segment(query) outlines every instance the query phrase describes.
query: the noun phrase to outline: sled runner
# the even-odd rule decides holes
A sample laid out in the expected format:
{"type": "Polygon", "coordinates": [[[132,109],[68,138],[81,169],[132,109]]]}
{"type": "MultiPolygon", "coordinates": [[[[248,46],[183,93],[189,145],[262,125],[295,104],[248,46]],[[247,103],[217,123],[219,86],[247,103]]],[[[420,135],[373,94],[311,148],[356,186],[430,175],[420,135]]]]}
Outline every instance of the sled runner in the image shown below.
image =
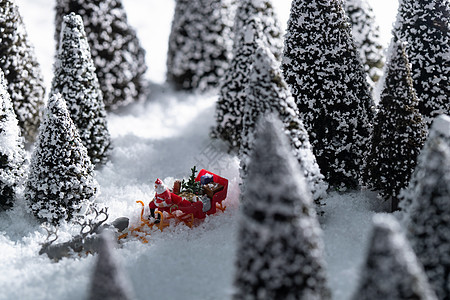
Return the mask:
{"type": "MultiPolygon", "coordinates": [[[[218,211],[224,212],[226,208],[222,202],[226,199],[228,186],[228,180],[202,168],[194,180],[201,189],[197,195],[191,194],[190,200],[186,200],[187,193],[180,193],[178,188],[175,184],[172,190],[167,189],[156,193],[154,200],[151,201],[149,205],[152,216],[150,218],[145,215],[145,204],[141,201],[135,201],[141,205],[140,222],[138,226],[129,228],[126,232],[119,236],[119,240],[127,237],[131,235],[140,238],[143,243],[148,243],[146,236],[150,234],[153,229],[157,229],[162,230],[169,225],[182,223],[191,228],[202,221],[208,215],[214,214],[218,211]]],[[[154,186],[162,183],[158,178],[154,186]]]]}

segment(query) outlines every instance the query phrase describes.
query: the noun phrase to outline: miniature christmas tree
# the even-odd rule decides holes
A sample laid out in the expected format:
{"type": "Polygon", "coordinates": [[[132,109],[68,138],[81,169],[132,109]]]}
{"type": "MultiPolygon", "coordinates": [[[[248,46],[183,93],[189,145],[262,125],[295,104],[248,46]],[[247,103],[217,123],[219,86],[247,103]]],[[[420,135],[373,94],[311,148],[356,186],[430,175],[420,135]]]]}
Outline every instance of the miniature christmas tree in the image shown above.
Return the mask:
{"type": "Polygon", "coordinates": [[[369,83],[373,86],[380,78],[382,74],[384,64],[383,47],[380,40],[380,35],[379,28],[375,20],[375,15],[372,8],[367,0],[344,0],[344,9],[349,17],[356,46],[359,51],[366,72],[369,78],[369,83]]]}
{"type": "Polygon", "coordinates": [[[423,148],[418,157],[416,167],[411,177],[411,179],[407,187],[401,191],[399,197],[401,201],[399,205],[404,214],[402,215],[407,215],[412,202],[416,196],[423,180],[425,180],[424,173],[427,163],[426,159],[429,149],[435,144],[441,141],[445,143],[450,147],[450,116],[445,115],[441,115],[436,117],[432,124],[428,137],[423,148]]]}
{"type": "Polygon", "coordinates": [[[450,86],[448,76],[450,72],[450,30],[449,26],[450,18],[450,8],[448,0],[402,0],[399,5],[397,20],[393,30],[394,38],[403,41],[407,42],[406,52],[412,65],[412,74],[413,84],[416,90],[419,100],[419,110],[430,126],[433,118],[440,114],[450,114],[450,103],[449,99],[450,91],[450,86]]]}
{"type": "Polygon", "coordinates": [[[450,247],[450,187],[450,148],[447,143],[441,139],[437,138],[434,143],[430,144],[425,154],[424,161],[425,162],[422,179],[415,191],[415,197],[412,201],[411,206],[405,219],[405,226],[407,231],[407,235],[416,254],[423,266],[428,277],[430,283],[436,293],[438,299],[450,299],[449,276],[450,270],[450,253],[448,250],[450,247]]]}
{"type": "Polygon", "coordinates": [[[373,101],[370,94],[366,76],[351,34],[351,30],[340,1],[331,0],[321,1],[309,1],[293,0],[285,41],[284,57],[282,66],[285,78],[297,103],[303,121],[310,136],[310,140],[320,168],[330,185],[339,188],[356,188],[359,183],[361,171],[364,167],[364,158],[368,153],[371,131],[371,123],[373,116],[373,101]]]}
{"type": "Polygon", "coordinates": [[[253,56],[253,63],[250,72],[246,90],[247,96],[246,105],[244,111],[242,138],[239,156],[241,160],[241,177],[245,179],[250,156],[254,145],[254,135],[256,123],[259,118],[269,113],[276,113],[281,120],[283,125],[283,130],[289,138],[291,152],[298,161],[314,200],[318,202],[326,194],[327,186],[318,166],[309,141],[308,134],[302,122],[299,117],[298,109],[286,83],[283,78],[279,63],[266,45],[260,42],[253,56]]]}
{"type": "Polygon", "coordinates": [[[231,54],[232,40],[232,4],[231,0],[177,0],[175,10],[169,41],[167,60],[167,78],[169,82],[173,84],[176,89],[205,91],[218,86],[219,82],[228,66],[231,54]]]}
{"type": "Polygon", "coordinates": [[[298,168],[298,164],[288,149],[287,139],[283,136],[280,122],[272,118],[264,118],[259,125],[253,153],[248,168],[247,187],[242,197],[241,216],[239,222],[235,282],[236,291],[233,299],[330,299],[330,293],[326,285],[326,274],[321,231],[304,178],[298,168]]]}
{"type": "Polygon", "coordinates": [[[252,57],[257,47],[257,41],[264,40],[262,33],[262,25],[260,19],[256,17],[252,17],[246,24],[243,29],[237,33],[238,39],[234,46],[234,56],[230,63],[230,65],[226,72],[220,89],[219,98],[216,105],[216,122],[217,124],[212,133],[213,137],[218,137],[227,142],[229,149],[237,152],[240,148],[242,125],[243,110],[245,105],[246,97],[245,87],[247,85],[249,73],[252,62],[252,57]]]}
{"type": "Polygon", "coordinates": [[[60,93],[65,100],[71,117],[79,131],[80,137],[87,150],[92,163],[97,164],[106,162],[107,154],[111,143],[106,120],[106,112],[103,101],[102,95],[91,56],[90,49],[86,37],[81,17],[72,13],[64,17],[62,27],[62,31],[60,45],[55,65],[55,75],[52,84],[52,94],[60,93]]]}
{"type": "Polygon", "coordinates": [[[17,190],[23,182],[25,174],[24,170],[25,154],[23,140],[20,136],[20,127],[19,129],[17,118],[14,112],[10,97],[7,91],[6,82],[3,72],[0,69],[0,155],[0,210],[3,208],[8,208],[14,205],[14,201],[16,197],[17,190]]]}
{"type": "Polygon", "coordinates": [[[93,175],[93,167],[88,156],[87,149],[82,143],[76,127],[71,119],[64,100],[59,93],[49,99],[34,151],[31,159],[30,172],[24,193],[34,215],[39,219],[56,225],[64,220],[70,221],[95,199],[98,191],[98,185],[93,175]]]}
{"type": "Polygon", "coordinates": [[[197,195],[201,193],[202,191],[202,187],[200,183],[200,182],[195,181],[196,177],[197,170],[195,165],[191,170],[191,174],[187,182],[183,179],[181,183],[181,193],[185,192],[190,193],[196,194],[197,195]]]}
{"type": "Polygon", "coordinates": [[[58,50],[60,48],[59,44],[63,17],[71,12],[78,14],[82,17],[97,75],[103,95],[103,100],[107,110],[112,110],[137,100],[144,96],[145,92],[144,74],[146,71],[145,52],[140,43],[134,29],[129,26],[126,13],[121,0],[94,0],[90,1],[82,0],[57,0],[55,23],[56,27],[55,36],[58,50]]]}
{"type": "Polygon", "coordinates": [[[413,299],[431,300],[437,299],[428,282],[425,274],[413,251],[401,230],[399,225],[395,218],[389,215],[379,215],[374,218],[374,226],[365,264],[360,274],[359,286],[353,296],[354,300],[390,299],[394,300],[413,299]]]}
{"type": "Polygon", "coordinates": [[[16,114],[23,137],[29,142],[34,142],[38,130],[41,117],[41,111],[44,105],[44,98],[45,92],[43,80],[40,68],[35,55],[34,50],[30,42],[17,6],[13,0],[1,0],[0,3],[0,67],[4,72],[7,83],[7,90],[10,95],[14,110],[16,114]]]}
{"type": "Polygon", "coordinates": [[[386,199],[392,199],[392,209],[396,210],[398,206],[398,196],[401,189],[406,187],[413,172],[421,149],[426,138],[427,126],[417,108],[419,101],[412,86],[411,71],[405,51],[405,43],[393,41],[390,56],[387,67],[385,80],[378,112],[375,119],[371,153],[368,158],[366,177],[369,187],[375,190],[379,190],[381,195],[386,199]]]}
{"type": "Polygon", "coordinates": [[[105,231],[100,235],[99,246],[99,251],[96,265],[93,273],[89,299],[91,300],[106,299],[123,300],[134,299],[129,284],[123,271],[113,253],[113,238],[112,233],[105,231]]]}
{"type": "Polygon", "coordinates": [[[236,14],[234,27],[235,37],[235,43],[239,43],[239,33],[246,25],[248,21],[253,17],[257,17],[261,20],[262,30],[271,51],[278,60],[281,60],[284,45],[283,32],[278,20],[271,0],[242,0],[238,6],[236,14]]]}

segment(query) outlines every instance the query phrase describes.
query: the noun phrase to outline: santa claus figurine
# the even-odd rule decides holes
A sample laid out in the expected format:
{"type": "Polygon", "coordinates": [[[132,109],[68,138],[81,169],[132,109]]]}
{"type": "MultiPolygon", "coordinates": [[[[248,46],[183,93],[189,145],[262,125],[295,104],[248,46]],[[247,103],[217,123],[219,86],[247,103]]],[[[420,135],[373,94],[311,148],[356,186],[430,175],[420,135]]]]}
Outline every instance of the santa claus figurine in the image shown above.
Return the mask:
{"type": "MultiPolygon", "coordinates": [[[[171,206],[176,205],[179,207],[184,207],[192,205],[189,201],[171,192],[167,186],[158,178],[155,182],[155,189],[156,193],[154,199],[149,203],[150,211],[150,216],[155,219],[155,209],[164,210],[168,210],[171,206]]],[[[160,215],[158,213],[158,220],[155,220],[155,223],[159,223],[160,219],[160,215]]]]}

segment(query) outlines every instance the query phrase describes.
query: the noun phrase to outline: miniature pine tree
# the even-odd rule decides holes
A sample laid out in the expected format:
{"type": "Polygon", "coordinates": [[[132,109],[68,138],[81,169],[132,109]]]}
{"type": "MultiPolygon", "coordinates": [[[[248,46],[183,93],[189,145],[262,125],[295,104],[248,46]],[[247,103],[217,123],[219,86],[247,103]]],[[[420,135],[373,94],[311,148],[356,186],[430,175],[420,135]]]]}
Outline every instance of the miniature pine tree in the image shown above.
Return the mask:
{"type": "Polygon", "coordinates": [[[450,88],[448,74],[450,74],[450,29],[449,25],[450,19],[450,6],[448,0],[401,0],[399,6],[397,20],[393,30],[394,34],[394,38],[407,42],[407,47],[406,51],[412,65],[412,73],[413,83],[420,100],[418,108],[421,113],[424,117],[430,126],[433,118],[440,114],[450,114],[450,100],[449,102],[450,88]]]}
{"type": "Polygon", "coordinates": [[[62,31],[60,45],[55,65],[55,75],[52,84],[52,94],[60,93],[65,100],[71,117],[79,131],[80,137],[87,150],[92,163],[96,164],[103,163],[106,161],[111,142],[106,120],[106,112],[103,101],[102,95],[91,56],[90,49],[86,37],[81,17],[72,13],[64,17],[62,27],[62,31]]]}
{"type": "Polygon", "coordinates": [[[351,34],[351,30],[340,1],[333,0],[319,1],[311,1],[293,0],[285,41],[284,55],[282,66],[285,78],[297,103],[302,119],[309,134],[312,146],[321,170],[330,185],[339,188],[356,188],[359,183],[361,171],[364,167],[364,158],[367,154],[371,131],[371,123],[373,116],[373,103],[365,73],[351,34]]]}
{"type": "Polygon", "coordinates": [[[242,126],[243,109],[244,109],[246,98],[245,88],[247,84],[251,63],[252,65],[252,57],[257,47],[257,41],[264,40],[262,33],[262,25],[259,17],[252,17],[246,24],[237,34],[237,40],[234,46],[234,55],[226,72],[222,82],[217,103],[215,116],[217,124],[212,133],[213,137],[218,137],[227,142],[230,150],[238,151],[240,147],[242,126]]]}
{"type": "Polygon", "coordinates": [[[98,185],[93,175],[93,167],[88,156],[87,149],[82,143],[76,127],[71,119],[64,100],[59,93],[49,99],[33,154],[32,154],[29,177],[25,189],[25,197],[29,204],[34,215],[39,219],[56,225],[63,220],[69,221],[82,211],[83,207],[90,205],[96,197],[98,190],[98,185]]]}
{"type": "Polygon", "coordinates": [[[45,90],[41,71],[34,52],[34,49],[30,42],[17,6],[13,0],[1,0],[0,3],[0,67],[4,72],[7,83],[7,90],[10,95],[14,110],[16,114],[23,137],[29,142],[34,142],[38,130],[41,117],[41,111],[44,105],[45,90]]]}
{"type": "Polygon", "coordinates": [[[133,297],[130,286],[124,274],[124,272],[114,255],[113,250],[113,238],[112,233],[105,231],[101,234],[99,241],[99,251],[97,261],[92,278],[89,299],[92,300],[107,299],[122,300],[133,299],[133,297]]]}
{"type": "Polygon", "coordinates": [[[242,197],[238,236],[235,284],[235,299],[330,299],[330,293],[326,284],[326,275],[321,231],[305,180],[298,168],[298,164],[288,149],[287,139],[282,135],[282,124],[274,118],[262,118],[258,128],[257,136],[248,169],[249,175],[246,179],[246,189],[242,197]]]}
{"type": "Polygon", "coordinates": [[[270,52],[269,48],[262,43],[257,43],[258,47],[253,56],[253,62],[248,81],[246,90],[247,98],[244,112],[242,138],[239,156],[241,160],[241,177],[245,179],[250,155],[253,148],[254,140],[254,133],[257,120],[262,116],[269,113],[274,113],[278,115],[283,125],[283,130],[289,138],[291,152],[298,161],[314,200],[318,202],[326,194],[327,186],[318,166],[310,144],[308,134],[302,122],[299,117],[299,113],[294,100],[284,79],[281,72],[280,66],[274,55],[270,52]]]}
{"type": "Polygon", "coordinates": [[[83,20],[87,38],[89,43],[97,75],[103,95],[104,104],[107,110],[113,110],[137,100],[144,96],[145,91],[144,74],[147,69],[145,61],[145,51],[141,46],[135,30],[128,23],[127,16],[121,0],[94,0],[90,1],[82,0],[57,0],[55,24],[56,25],[55,38],[59,50],[59,45],[63,16],[73,12],[81,16],[83,20]]]}
{"type": "Polygon", "coordinates": [[[256,17],[260,18],[262,26],[262,30],[271,51],[278,60],[281,60],[284,45],[283,32],[280,24],[278,20],[271,0],[242,0],[238,6],[236,14],[234,27],[235,37],[235,43],[238,43],[239,36],[238,32],[244,28],[247,23],[252,17],[256,17]]]}
{"type": "Polygon", "coordinates": [[[400,202],[399,206],[403,212],[403,215],[407,215],[410,207],[420,188],[422,180],[425,180],[424,172],[427,162],[426,160],[427,154],[432,145],[436,144],[440,139],[450,147],[450,116],[444,115],[437,116],[433,122],[426,141],[418,157],[416,167],[406,188],[401,191],[399,196],[400,202]]]}
{"type": "Polygon", "coordinates": [[[14,112],[10,97],[7,91],[6,82],[3,72],[0,69],[0,155],[0,208],[8,208],[14,205],[14,201],[16,197],[17,189],[21,185],[24,178],[24,173],[25,152],[22,138],[20,136],[20,127],[19,129],[17,118],[14,112]]]}
{"type": "Polygon", "coordinates": [[[449,275],[450,271],[450,253],[448,249],[450,248],[450,186],[450,148],[446,142],[438,138],[429,147],[426,152],[424,159],[425,163],[423,173],[423,178],[415,191],[416,193],[405,220],[405,226],[407,230],[407,235],[416,254],[423,266],[428,277],[430,283],[436,293],[438,299],[450,299],[449,275]]]}
{"type": "Polygon", "coordinates": [[[205,91],[218,86],[219,82],[228,66],[231,54],[232,42],[231,36],[232,30],[232,4],[230,0],[177,0],[169,40],[167,60],[167,80],[174,85],[176,89],[205,91]]]}
{"type": "Polygon", "coordinates": [[[361,300],[384,299],[398,300],[409,299],[432,300],[437,299],[428,282],[425,273],[416,256],[403,233],[401,231],[400,226],[394,217],[389,215],[380,215],[373,218],[373,230],[365,264],[361,272],[361,276],[358,287],[353,296],[353,300],[361,300]]]}
{"type": "Polygon", "coordinates": [[[346,12],[349,17],[352,28],[353,35],[357,49],[359,49],[361,58],[366,72],[369,78],[369,83],[373,86],[380,78],[382,74],[384,64],[383,47],[380,40],[380,34],[378,25],[376,24],[375,15],[372,8],[367,0],[344,0],[344,7],[346,12]]]}
{"type": "Polygon", "coordinates": [[[427,126],[417,108],[419,101],[415,93],[412,83],[410,66],[405,51],[405,43],[393,41],[390,56],[387,67],[385,80],[378,112],[374,124],[374,130],[372,140],[372,148],[368,158],[366,174],[368,184],[372,189],[379,190],[381,195],[386,199],[392,199],[392,209],[396,210],[398,206],[398,196],[401,189],[407,186],[416,165],[417,159],[427,135],[427,126]]]}

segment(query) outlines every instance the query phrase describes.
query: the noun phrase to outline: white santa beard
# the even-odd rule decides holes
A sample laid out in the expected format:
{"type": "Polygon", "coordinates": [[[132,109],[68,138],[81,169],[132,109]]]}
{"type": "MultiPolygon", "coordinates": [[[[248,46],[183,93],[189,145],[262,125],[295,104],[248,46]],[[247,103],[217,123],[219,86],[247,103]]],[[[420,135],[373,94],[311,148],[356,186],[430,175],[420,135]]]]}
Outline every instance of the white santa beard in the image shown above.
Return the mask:
{"type": "Polygon", "coordinates": [[[160,194],[164,192],[165,192],[166,188],[163,184],[158,184],[160,185],[156,185],[156,193],[160,194]]]}

